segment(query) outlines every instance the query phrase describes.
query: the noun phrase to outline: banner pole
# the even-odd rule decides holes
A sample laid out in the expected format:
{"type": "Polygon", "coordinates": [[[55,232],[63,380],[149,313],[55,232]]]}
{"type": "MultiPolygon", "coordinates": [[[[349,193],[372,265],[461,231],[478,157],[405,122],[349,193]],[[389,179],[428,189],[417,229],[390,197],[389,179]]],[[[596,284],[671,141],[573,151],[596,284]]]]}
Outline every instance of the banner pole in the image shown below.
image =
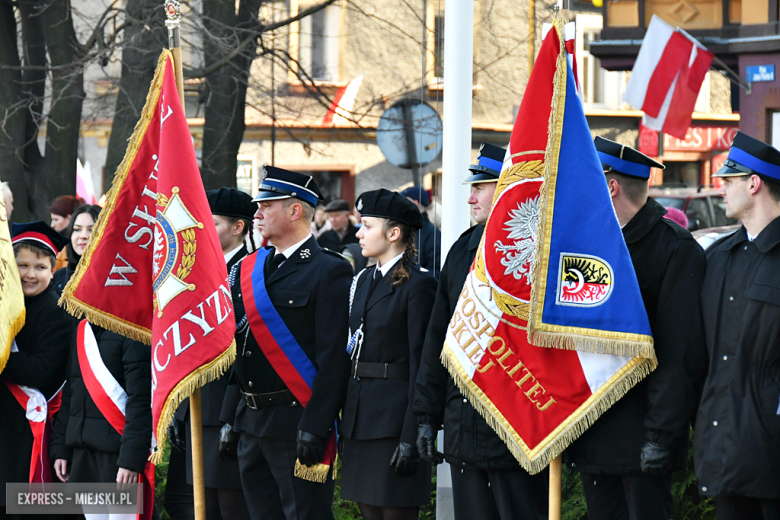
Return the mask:
{"type": "MultiPolygon", "coordinates": [[[[189,399],[189,410],[191,431],[189,440],[192,454],[193,487],[194,505],[194,514],[195,520],[206,520],[205,490],[203,456],[202,417],[202,408],[200,388],[196,388],[189,399]]],[[[180,23],[181,19],[180,4],[178,0],[166,0],[165,7],[167,18],[166,23],[169,39],[169,48],[172,52],[177,89],[182,108],[186,110],[185,105],[181,46],[180,41],[180,23]]]]}
{"type": "Polygon", "coordinates": [[[551,461],[549,475],[550,475],[549,490],[549,520],[561,520],[561,501],[562,479],[562,455],[560,455],[551,461]]]}

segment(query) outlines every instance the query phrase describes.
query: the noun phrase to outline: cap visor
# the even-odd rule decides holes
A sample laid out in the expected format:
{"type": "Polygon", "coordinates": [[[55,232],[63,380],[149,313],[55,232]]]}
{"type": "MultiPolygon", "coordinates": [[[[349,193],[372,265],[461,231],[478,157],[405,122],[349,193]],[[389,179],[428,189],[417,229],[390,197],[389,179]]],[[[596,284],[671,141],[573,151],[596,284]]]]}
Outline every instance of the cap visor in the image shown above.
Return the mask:
{"type": "Polygon", "coordinates": [[[259,202],[264,200],[268,201],[273,200],[280,200],[290,198],[292,197],[289,195],[283,195],[275,192],[265,191],[261,191],[253,198],[252,202],[259,202]]]}
{"type": "Polygon", "coordinates": [[[750,175],[750,174],[740,170],[724,165],[724,166],[719,169],[716,173],[711,176],[714,178],[733,177],[750,175]]]}
{"type": "Polygon", "coordinates": [[[483,173],[474,173],[465,180],[462,184],[471,184],[491,182],[498,182],[499,178],[495,176],[483,173]]]}

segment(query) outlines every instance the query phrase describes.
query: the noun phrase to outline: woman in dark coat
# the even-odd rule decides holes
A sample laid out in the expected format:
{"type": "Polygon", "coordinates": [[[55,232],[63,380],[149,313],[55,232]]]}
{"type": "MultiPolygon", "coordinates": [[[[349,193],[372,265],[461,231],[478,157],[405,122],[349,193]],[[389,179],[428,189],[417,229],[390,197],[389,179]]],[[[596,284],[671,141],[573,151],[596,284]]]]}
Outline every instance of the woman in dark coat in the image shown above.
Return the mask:
{"type": "Polygon", "coordinates": [[[74,210],[65,234],[69,241],[65,248],[68,262],[67,266],[56,271],[53,278],[52,285],[56,293],[61,296],[65,286],[75,271],[83,253],[88,243],[98,218],[101,208],[96,205],[82,205],[74,210]]]}
{"type": "Polygon", "coordinates": [[[359,272],[353,283],[354,296],[351,300],[349,353],[353,361],[351,375],[348,381],[340,432],[343,437],[341,496],[357,503],[365,520],[390,520],[417,519],[420,506],[430,502],[431,466],[420,462],[415,444],[417,425],[411,408],[416,377],[426,328],[435,296],[436,281],[414,264],[414,236],[422,224],[420,213],[414,205],[399,194],[382,189],[362,194],[356,206],[363,216],[363,225],[358,233],[363,256],[377,258],[377,266],[359,272]]]}
{"type": "Polygon", "coordinates": [[[91,324],[103,364],[126,393],[125,417],[126,421],[121,436],[103,415],[88,392],[83,379],[77,351],[75,333],[72,341],[68,383],[63,390],[62,405],[55,420],[49,451],[58,478],[64,482],[137,482],[149,456],[152,434],[150,347],[91,324]]]}

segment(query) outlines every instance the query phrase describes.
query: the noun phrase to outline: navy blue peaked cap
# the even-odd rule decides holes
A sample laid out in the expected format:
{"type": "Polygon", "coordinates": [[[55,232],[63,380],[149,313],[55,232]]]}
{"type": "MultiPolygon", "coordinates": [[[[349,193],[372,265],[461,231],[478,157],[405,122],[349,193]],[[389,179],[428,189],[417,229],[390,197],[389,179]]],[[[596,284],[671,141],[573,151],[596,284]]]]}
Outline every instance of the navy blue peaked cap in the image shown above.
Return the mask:
{"type": "Polygon", "coordinates": [[[476,165],[470,165],[469,170],[473,173],[464,182],[464,184],[469,184],[489,182],[495,182],[499,179],[506,153],[506,149],[484,142],[483,142],[480,147],[476,165]]]}
{"type": "Polygon", "coordinates": [[[259,186],[259,192],[252,202],[259,202],[263,200],[277,200],[289,198],[297,198],[316,207],[318,201],[324,198],[312,176],[286,170],[265,164],[264,169],[264,177],[259,186]]]}
{"type": "Polygon", "coordinates": [[[356,208],[362,217],[375,217],[391,219],[403,222],[418,230],[422,228],[423,223],[421,214],[417,207],[402,194],[384,189],[380,189],[366,192],[360,195],[356,201],[356,208]]]}
{"type": "Polygon", "coordinates": [[[632,148],[602,137],[596,136],[594,143],[605,172],[612,172],[643,179],[649,179],[651,170],[651,167],[665,169],[664,165],[654,160],[642,153],[632,148]]]}
{"type": "Polygon", "coordinates": [[[727,177],[757,174],[766,176],[775,181],[780,182],[780,151],[773,147],[741,132],[737,132],[732,144],[728,157],[723,166],[713,177],[727,177]]]}

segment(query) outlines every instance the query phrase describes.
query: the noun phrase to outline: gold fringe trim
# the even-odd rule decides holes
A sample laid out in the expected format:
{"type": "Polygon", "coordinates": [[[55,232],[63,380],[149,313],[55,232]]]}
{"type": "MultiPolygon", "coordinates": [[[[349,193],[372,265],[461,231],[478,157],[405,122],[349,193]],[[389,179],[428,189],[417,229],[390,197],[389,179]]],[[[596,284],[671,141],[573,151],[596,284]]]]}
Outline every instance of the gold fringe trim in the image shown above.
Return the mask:
{"type": "Polygon", "coordinates": [[[544,177],[540,190],[540,215],[535,256],[536,260],[532,268],[530,308],[528,324],[528,341],[536,346],[574,350],[603,354],[627,356],[640,356],[648,359],[652,364],[654,369],[657,364],[653,346],[653,338],[648,335],[589,329],[578,327],[551,325],[542,322],[547,285],[554,202],[565,108],[564,98],[567,84],[567,63],[563,36],[563,25],[567,22],[559,16],[552,20],[559,36],[559,50],[553,82],[553,91],[548,125],[549,131],[544,163],[544,177]]]}
{"type": "Polygon", "coordinates": [[[167,434],[167,428],[181,402],[190,397],[195,390],[222,376],[234,362],[236,357],[236,344],[234,338],[228,348],[212,361],[201,366],[187,376],[175,386],[166,399],[161,411],[160,419],[156,429],[157,450],[149,456],[149,460],[156,465],[162,461],[167,434]]]}
{"type": "MultiPolygon", "coordinates": [[[[319,483],[325,483],[331,470],[331,466],[325,464],[319,463],[311,467],[308,467],[301,464],[299,460],[296,460],[294,471],[294,476],[309,481],[319,483]]],[[[336,476],[335,459],[332,469],[333,469],[333,480],[336,476]]]]}
{"type": "Polygon", "coordinates": [[[15,338],[24,326],[26,319],[26,308],[22,307],[20,314],[9,324],[8,337],[3,349],[0,353],[0,373],[2,373],[10,356],[11,349],[15,338]]]}
{"type": "Polygon", "coordinates": [[[532,475],[540,472],[545,468],[586,430],[607,410],[653,370],[650,361],[637,356],[619,371],[560,425],[532,450],[528,447],[502,414],[493,404],[480,388],[468,377],[455,356],[449,352],[449,345],[445,343],[441,356],[441,360],[460,390],[507,446],[520,465],[532,475]]]}
{"type": "Polygon", "coordinates": [[[64,289],[59,302],[69,313],[78,318],[86,316],[89,321],[99,326],[147,344],[151,344],[151,331],[99,310],[74,297],[74,293],[79,286],[92,261],[92,256],[102,242],[104,232],[117,204],[118,199],[156,109],[162,86],[166,63],[172,53],[166,49],[161,54],[141,116],[135,127],[123,159],[118,168],[106,198],[106,204],[100,214],[92,235],[74,274],[64,289]]]}

